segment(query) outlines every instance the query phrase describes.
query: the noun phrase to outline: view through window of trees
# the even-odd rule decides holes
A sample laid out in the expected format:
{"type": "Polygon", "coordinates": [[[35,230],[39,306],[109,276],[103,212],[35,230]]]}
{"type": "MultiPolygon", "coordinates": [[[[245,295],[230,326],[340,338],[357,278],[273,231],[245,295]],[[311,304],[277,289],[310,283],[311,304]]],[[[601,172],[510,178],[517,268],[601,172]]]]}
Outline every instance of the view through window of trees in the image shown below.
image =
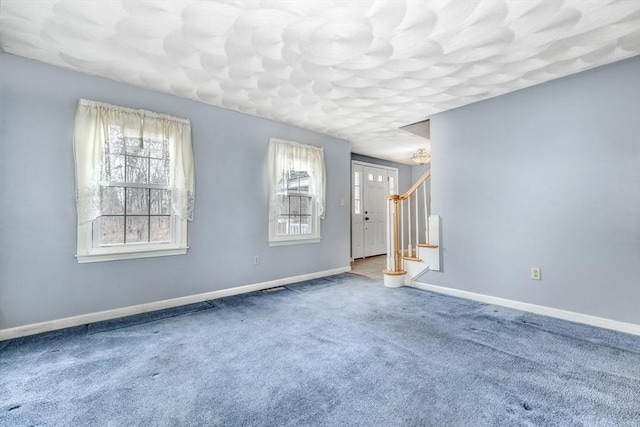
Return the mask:
{"type": "Polygon", "coordinates": [[[279,181],[276,188],[277,196],[278,223],[277,232],[278,235],[298,235],[313,234],[313,220],[312,216],[313,200],[310,194],[309,183],[310,177],[306,171],[283,171],[282,177],[279,181]]]}
{"type": "Polygon", "coordinates": [[[188,222],[193,220],[195,196],[195,179],[190,120],[186,119],[84,99],[79,99],[76,113],[73,142],[74,151],[77,219],[77,247],[76,258],[79,263],[96,262],[187,254],[188,222]]]}
{"type": "Polygon", "coordinates": [[[110,126],[104,161],[106,183],[101,190],[101,217],[96,218],[98,245],[106,245],[154,242],[167,242],[171,240],[171,216],[169,187],[169,175],[170,169],[167,140],[127,136],[120,126],[110,126]]]}

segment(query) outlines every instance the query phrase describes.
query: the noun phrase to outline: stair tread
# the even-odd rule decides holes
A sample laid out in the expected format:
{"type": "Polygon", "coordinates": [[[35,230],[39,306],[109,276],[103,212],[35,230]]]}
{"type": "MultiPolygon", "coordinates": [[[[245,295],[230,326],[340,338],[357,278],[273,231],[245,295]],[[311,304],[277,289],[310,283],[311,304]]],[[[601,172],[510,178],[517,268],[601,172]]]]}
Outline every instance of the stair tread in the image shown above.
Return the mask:
{"type": "Polygon", "coordinates": [[[417,257],[413,257],[405,256],[403,258],[404,260],[415,261],[421,261],[421,259],[417,257]]]}
{"type": "Polygon", "coordinates": [[[422,243],[418,243],[417,245],[418,247],[429,248],[438,248],[439,246],[434,244],[422,243]]]}
{"type": "Polygon", "coordinates": [[[402,270],[394,271],[385,269],[384,271],[383,269],[383,274],[388,275],[402,275],[406,274],[406,271],[402,270]]]}

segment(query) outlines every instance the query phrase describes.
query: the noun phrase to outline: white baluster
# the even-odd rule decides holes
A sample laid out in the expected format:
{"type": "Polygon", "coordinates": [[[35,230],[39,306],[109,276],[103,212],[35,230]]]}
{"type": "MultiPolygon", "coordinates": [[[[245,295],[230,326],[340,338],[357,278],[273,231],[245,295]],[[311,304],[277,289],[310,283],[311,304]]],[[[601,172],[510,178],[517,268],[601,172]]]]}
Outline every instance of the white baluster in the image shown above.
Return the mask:
{"type": "Polygon", "coordinates": [[[424,204],[425,222],[425,243],[429,243],[429,229],[428,220],[429,214],[427,197],[427,193],[426,189],[427,181],[425,180],[422,185],[423,189],[424,204]]]}
{"type": "Polygon", "coordinates": [[[411,200],[410,195],[407,199],[408,220],[407,225],[408,223],[408,256],[412,258],[412,239],[411,218],[411,200]]]}
{"type": "Polygon", "coordinates": [[[403,200],[400,200],[400,238],[401,242],[400,247],[402,252],[400,256],[404,256],[404,205],[403,200]]]}
{"type": "Polygon", "coordinates": [[[391,246],[391,231],[393,225],[391,221],[392,218],[390,212],[391,200],[387,200],[386,219],[387,225],[387,229],[386,231],[387,237],[386,241],[387,245],[387,270],[391,272],[392,260],[392,255],[393,257],[391,246]]]}
{"type": "Polygon", "coordinates": [[[416,258],[418,255],[419,232],[419,201],[418,192],[416,188],[415,195],[415,222],[416,252],[416,258]]]}

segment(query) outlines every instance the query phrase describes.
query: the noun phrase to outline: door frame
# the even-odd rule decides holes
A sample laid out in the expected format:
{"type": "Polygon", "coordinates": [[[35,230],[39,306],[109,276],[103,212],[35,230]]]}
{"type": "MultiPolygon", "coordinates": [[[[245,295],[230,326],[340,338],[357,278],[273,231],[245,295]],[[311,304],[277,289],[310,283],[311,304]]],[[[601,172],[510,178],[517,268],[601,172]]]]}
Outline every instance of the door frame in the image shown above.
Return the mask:
{"type": "MultiPolygon", "coordinates": [[[[354,221],[354,184],[353,180],[354,174],[354,166],[366,167],[370,167],[387,170],[387,173],[392,172],[395,178],[394,186],[395,194],[398,194],[399,188],[399,172],[398,168],[357,160],[351,160],[350,175],[350,246],[351,262],[355,259],[353,256],[353,243],[354,231],[353,227],[354,221]]],[[[390,181],[387,179],[387,194],[389,194],[389,185],[390,181]]],[[[364,232],[363,234],[363,257],[357,257],[360,258],[364,258],[364,232]]],[[[364,193],[361,189],[361,199],[364,195],[364,193]]],[[[364,206],[364,200],[362,199],[361,205],[364,206]]],[[[362,175],[362,180],[365,178],[362,175]]]]}

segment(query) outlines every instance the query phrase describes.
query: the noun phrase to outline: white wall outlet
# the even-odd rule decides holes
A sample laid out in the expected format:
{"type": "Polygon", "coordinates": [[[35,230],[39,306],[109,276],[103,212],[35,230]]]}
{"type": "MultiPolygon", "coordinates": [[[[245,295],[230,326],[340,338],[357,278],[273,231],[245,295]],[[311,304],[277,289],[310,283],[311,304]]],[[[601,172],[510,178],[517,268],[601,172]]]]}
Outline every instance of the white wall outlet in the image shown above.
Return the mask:
{"type": "Polygon", "coordinates": [[[537,267],[532,267],[531,270],[531,279],[536,280],[541,280],[541,268],[537,267]]]}
{"type": "Polygon", "coordinates": [[[346,200],[345,199],[341,199],[341,205],[343,208],[346,204],[346,200]]]}
{"type": "Polygon", "coordinates": [[[253,258],[253,261],[254,265],[258,265],[260,262],[260,257],[257,255],[256,254],[253,258]]]}

